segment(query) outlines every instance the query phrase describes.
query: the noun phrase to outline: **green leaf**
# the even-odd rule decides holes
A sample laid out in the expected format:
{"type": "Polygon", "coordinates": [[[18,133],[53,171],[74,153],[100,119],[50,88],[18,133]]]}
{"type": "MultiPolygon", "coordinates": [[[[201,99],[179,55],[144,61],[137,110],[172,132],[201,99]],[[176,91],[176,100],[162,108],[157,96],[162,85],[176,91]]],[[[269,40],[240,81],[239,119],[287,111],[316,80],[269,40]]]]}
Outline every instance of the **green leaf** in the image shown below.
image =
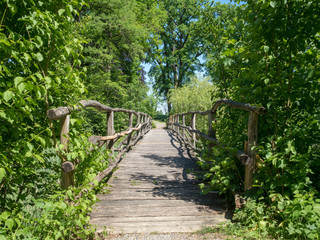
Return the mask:
{"type": "Polygon", "coordinates": [[[58,231],[55,235],[55,239],[59,239],[62,235],[60,231],[58,231]]]}
{"type": "Polygon", "coordinates": [[[275,8],[277,4],[276,1],[272,1],[271,3],[270,1],[270,6],[273,8],[275,8]]]}
{"type": "MultiPolygon", "coordinates": [[[[15,233],[16,236],[19,236],[27,234],[29,231],[29,229],[28,228],[24,228],[22,229],[18,229],[15,233]]],[[[1,237],[0,239],[1,240],[1,237]]]]}
{"type": "Polygon", "coordinates": [[[3,95],[3,99],[7,102],[11,99],[13,99],[11,98],[15,95],[14,94],[12,91],[8,90],[6,91],[5,91],[3,95]]]}
{"type": "Polygon", "coordinates": [[[0,183],[5,176],[6,174],[6,172],[4,168],[0,168],[0,183]]]}
{"type": "Polygon", "coordinates": [[[10,219],[8,219],[5,221],[5,225],[11,230],[13,228],[14,224],[14,220],[10,219]]]}
{"type": "Polygon", "coordinates": [[[223,62],[224,66],[231,66],[232,62],[232,59],[230,58],[226,58],[223,62]]]}
{"type": "Polygon", "coordinates": [[[295,218],[299,216],[300,216],[300,212],[301,211],[297,210],[293,212],[292,216],[295,218]]]}
{"type": "Polygon", "coordinates": [[[61,9],[58,11],[58,15],[61,16],[65,11],[65,9],[61,9]]]}
{"type": "Polygon", "coordinates": [[[284,203],[282,202],[278,202],[278,208],[279,210],[283,210],[284,208],[284,203]]]}
{"type": "Polygon", "coordinates": [[[4,43],[5,45],[10,46],[11,45],[9,41],[5,39],[0,39],[0,43],[4,43]]]}
{"type": "Polygon", "coordinates": [[[35,54],[36,59],[40,62],[43,61],[43,57],[41,53],[36,53],[38,54],[35,54]]]}
{"type": "Polygon", "coordinates": [[[96,187],[99,183],[98,180],[93,180],[94,187],[95,185],[96,187]]]}
{"type": "Polygon", "coordinates": [[[51,78],[47,76],[47,77],[44,78],[45,81],[48,86],[50,86],[52,81],[52,79],[51,78]]]}
{"type": "Polygon", "coordinates": [[[6,116],[5,111],[4,113],[1,109],[0,113],[0,117],[4,118],[5,120],[6,118],[6,116]]]}
{"type": "Polygon", "coordinates": [[[39,143],[43,146],[47,145],[46,144],[45,140],[41,137],[40,136],[36,136],[35,139],[36,141],[41,142],[39,143]]]}
{"type": "Polygon", "coordinates": [[[18,90],[20,94],[25,90],[26,86],[24,83],[21,83],[20,85],[19,83],[18,90]]]}
{"type": "Polygon", "coordinates": [[[39,46],[40,48],[43,44],[43,42],[40,36],[38,36],[36,37],[38,44],[39,42],[39,46]]]}
{"type": "Polygon", "coordinates": [[[24,78],[22,77],[16,77],[14,80],[14,84],[17,89],[17,87],[21,82],[23,82],[24,78]]]}
{"type": "Polygon", "coordinates": [[[66,47],[65,47],[67,54],[70,55],[71,49],[72,48],[66,47]]]}
{"type": "Polygon", "coordinates": [[[67,208],[67,206],[64,202],[60,202],[62,203],[58,203],[60,204],[57,206],[63,210],[67,208]]]}

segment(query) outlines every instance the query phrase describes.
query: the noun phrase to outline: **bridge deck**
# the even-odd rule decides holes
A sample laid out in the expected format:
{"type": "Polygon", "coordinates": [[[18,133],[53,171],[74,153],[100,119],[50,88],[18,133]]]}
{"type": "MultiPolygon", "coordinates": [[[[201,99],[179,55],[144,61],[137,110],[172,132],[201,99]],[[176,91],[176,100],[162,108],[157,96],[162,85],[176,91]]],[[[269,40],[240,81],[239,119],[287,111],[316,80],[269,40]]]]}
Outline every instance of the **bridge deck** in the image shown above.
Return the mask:
{"type": "Polygon", "coordinates": [[[195,161],[189,158],[187,152],[173,136],[165,130],[157,128],[150,131],[125,157],[119,164],[119,167],[108,182],[109,186],[106,188],[111,192],[99,196],[100,201],[96,206],[91,216],[91,223],[97,225],[101,231],[105,226],[107,231],[113,233],[138,233],[171,232],[192,232],[201,229],[202,226],[213,226],[220,222],[225,221],[225,209],[223,200],[215,194],[210,194],[201,196],[199,191],[198,182],[192,174],[188,173],[188,169],[196,169],[195,161]]]}

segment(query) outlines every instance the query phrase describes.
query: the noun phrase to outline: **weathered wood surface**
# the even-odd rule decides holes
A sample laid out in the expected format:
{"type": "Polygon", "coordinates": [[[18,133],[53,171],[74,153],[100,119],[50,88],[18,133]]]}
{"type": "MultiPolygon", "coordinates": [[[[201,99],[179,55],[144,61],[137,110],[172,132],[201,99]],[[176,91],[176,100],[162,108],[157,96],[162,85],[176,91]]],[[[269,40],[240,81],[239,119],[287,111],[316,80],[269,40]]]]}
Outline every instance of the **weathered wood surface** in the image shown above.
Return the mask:
{"type": "Polygon", "coordinates": [[[118,108],[112,108],[94,100],[81,100],[75,106],[61,107],[55,109],[51,109],[47,111],[47,115],[49,119],[53,120],[57,120],[62,118],[70,114],[74,111],[80,111],[84,108],[88,108],[89,107],[94,108],[100,111],[109,112],[116,112],[131,113],[137,115],[139,114],[145,116],[143,115],[149,116],[145,113],[135,112],[136,111],[126,109],[118,108]]]}
{"type": "Polygon", "coordinates": [[[248,190],[252,187],[252,183],[253,175],[255,171],[256,161],[256,152],[255,147],[257,146],[258,126],[258,114],[266,114],[267,110],[263,107],[257,107],[253,105],[246,103],[236,102],[232,100],[228,99],[220,99],[216,101],[211,109],[204,112],[198,111],[191,111],[184,113],[179,113],[169,116],[168,123],[168,128],[176,134],[179,138],[179,140],[185,143],[187,147],[189,147],[193,150],[198,150],[196,143],[198,140],[196,135],[201,137],[209,141],[208,148],[210,148],[214,145],[224,148],[228,151],[232,153],[232,155],[239,159],[241,163],[245,166],[245,173],[244,190],[248,190]],[[216,135],[214,130],[212,126],[212,122],[215,121],[215,115],[218,108],[223,105],[226,105],[232,108],[244,110],[249,111],[248,134],[248,146],[249,146],[247,154],[243,152],[238,149],[235,151],[227,148],[224,144],[222,144],[216,139],[216,135]],[[208,133],[204,133],[196,129],[196,114],[204,115],[208,115],[208,133]],[[191,114],[191,126],[185,126],[185,122],[180,126],[179,120],[179,116],[183,116],[191,114]],[[192,134],[192,141],[190,141],[190,138],[185,135],[185,131],[192,134]],[[182,134],[178,129],[183,129],[182,134]]]}
{"type": "Polygon", "coordinates": [[[141,233],[164,232],[190,232],[198,230],[203,226],[213,226],[221,222],[226,220],[226,214],[224,202],[217,194],[200,195],[200,191],[198,186],[199,182],[194,178],[193,174],[188,174],[188,169],[196,169],[195,161],[188,157],[187,150],[183,148],[176,138],[163,129],[153,129],[137,144],[133,150],[129,152],[123,160],[119,163],[118,168],[109,181],[107,189],[111,192],[99,196],[101,202],[98,202],[91,215],[91,223],[97,225],[101,231],[105,226],[110,233],[141,233]]]}

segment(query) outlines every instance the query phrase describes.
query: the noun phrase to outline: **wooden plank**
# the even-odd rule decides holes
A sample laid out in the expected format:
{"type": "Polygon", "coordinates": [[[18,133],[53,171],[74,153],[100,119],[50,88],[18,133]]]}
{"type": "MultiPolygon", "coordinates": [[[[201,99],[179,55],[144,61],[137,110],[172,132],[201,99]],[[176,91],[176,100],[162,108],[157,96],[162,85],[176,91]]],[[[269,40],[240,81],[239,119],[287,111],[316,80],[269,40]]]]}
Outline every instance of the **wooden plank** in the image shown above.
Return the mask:
{"type": "Polygon", "coordinates": [[[102,219],[104,218],[109,220],[110,222],[115,223],[118,225],[124,225],[130,226],[131,224],[140,223],[140,225],[144,225],[149,226],[147,224],[165,225],[169,222],[175,222],[174,225],[187,225],[195,223],[193,222],[197,222],[202,221],[200,222],[215,221],[220,219],[217,215],[208,215],[210,214],[202,216],[198,216],[196,220],[193,215],[169,216],[165,216],[143,217],[128,217],[116,218],[108,216],[104,216],[98,217],[102,219]]]}
{"type": "MultiPolygon", "coordinates": [[[[156,222],[138,222],[132,223],[128,222],[120,223],[110,223],[109,228],[106,230],[111,233],[151,233],[156,232],[160,233],[179,232],[194,232],[198,230],[202,229],[203,226],[214,226],[222,222],[221,219],[216,219],[212,218],[207,220],[189,221],[182,219],[169,221],[171,220],[156,222]]],[[[99,225],[99,221],[96,221],[95,224],[99,225]]],[[[102,228],[98,228],[100,231],[104,229],[102,228]]]]}
{"type": "Polygon", "coordinates": [[[103,209],[99,211],[91,214],[91,217],[98,218],[104,217],[106,220],[109,216],[115,219],[112,221],[123,221],[122,218],[137,217],[135,218],[142,217],[147,217],[154,218],[154,216],[161,217],[169,217],[171,216],[177,218],[183,216],[187,216],[192,215],[194,219],[199,218],[207,215],[204,214],[215,216],[216,214],[220,214],[220,212],[209,208],[210,207],[197,209],[193,206],[188,207],[184,206],[174,207],[168,206],[160,208],[151,208],[149,209],[145,207],[141,207],[136,209],[128,208],[103,209]],[[118,213],[121,212],[121,214],[118,213]]]}
{"type": "MultiPolygon", "coordinates": [[[[169,223],[164,227],[165,226],[151,226],[147,227],[141,226],[133,226],[123,227],[123,228],[111,226],[106,228],[103,226],[97,227],[97,232],[101,232],[106,230],[109,233],[114,234],[118,234],[135,233],[139,234],[140,233],[170,233],[189,232],[193,232],[201,230],[203,225],[199,226],[199,223],[198,225],[186,226],[173,225],[169,223]]],[[[209,224],[207,225],[213,226],[219,223],[220,222],[214,222],[216,223],[209,224]]]]}
{"type": "MultiPolygon", "coordinates": [[[[137,207],[142,206],[147,207],[145,206],[153,207],[151,208],[156,207],[160,208],[166,206],[173,206],[171,207],[178,206],[194,206],[198,208],[200,208],[204,206],[214,206],[224,203],[224,201],[222,198],[212,199],[207,198],[203,198],[198,200],[197,203],[195,203],[191,201],[187,201],[179,199],[160,199],[156,200],[152,199],[147,199],[142,201],[140,200],[122,200],[122,201],[107,199],[109,200],[99,202],[97,205],[96,209],[101,209],[102,207],[106,208],[110,208],[128,206],[134,208],[136,205],[137,207]]],[[[220,209],[219,206],[217,206],[217,209],[220,209]]],[[[100,195],[99,200],[101,197],[100,195]]]]}

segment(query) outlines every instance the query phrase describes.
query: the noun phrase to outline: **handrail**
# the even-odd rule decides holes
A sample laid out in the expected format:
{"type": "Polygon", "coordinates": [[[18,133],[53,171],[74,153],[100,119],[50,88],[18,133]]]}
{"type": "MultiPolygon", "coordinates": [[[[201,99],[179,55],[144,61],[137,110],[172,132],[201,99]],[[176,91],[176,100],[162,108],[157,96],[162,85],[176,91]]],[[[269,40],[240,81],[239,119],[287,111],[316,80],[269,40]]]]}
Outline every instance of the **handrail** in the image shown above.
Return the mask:
{"type": "Polygon", "coordinates": [[[253,174],[255,170],[256,162],[256,151],[254,147],[257,146],[258,132],[258,115],[266,114],[267,110],[263,107],[257,107],[247,103],[236,102],[232,100],[226,99],[225,98],[216,101],[211,109],[206,111],[191,111],[183,113],[180,113],[169,116],[168,123],[168,128],[174,132],[179,136],[180,141],[182,141],[189,147],[194,150],[197,150],[196,145],[197,139],[196,135],[197,135],[209,141],[209,148],[213,144],[222,148],[224,148],[228,151],[241,162],[241,164],[245,166],[245,180],[244,189],[247,190],[252,187],[252,182],[253,174]],[[231,150],[217,140],[215,132],[212,127],[212,122],[215,121],[215,115],[218,108],[223,105],[226,105],[233,108],[242,110],[249,111],[248,134],[248,142],[247,153],[243,152],[238,149],[235,151],[231,150]],[[208,135],[196,129],[196,114],[203,115],[203,116],[208,115],[208,135]],[[191,114],[191,126],[185,126],[185,116],[191,114]],[[180,116],[182,116],[182,124],[180,124],[180,116]],[[187,132],[190,136],[185,133],[187,132]]]}
{"type": "MultiPolygon", "coordinates": [[[[152,117],[145,113],[135,111],[121,108],[114,108],[104,105],[97,101],[91,100],[81,100],[74,106],[61,107],[54,109],[47,110],[47,117],[52,120],[60,120],[61,124],[60,140],[63,145],[65,150],[67,150],[68,144],[68,137],[70,118],[70,114],[76,111],[80,111],[84,108],[88,108],[89,107],[94,108],[100,111],[106,112],[107,118],[107,136],[96,136],[94,135],[89,137],[89,141],[94,144],[98,144],[101,148],[105,143],[107,148],[111,150],[113,155],[115,150],[117,153],[112,163],[111,161],[109,167],[98,174],[90,185],[92,185],[96,181],[100,182],[105,177],[113,170],[118,163],[125,152],[129,151],[132,146],[133,146],[151,129],[152,117]],[[119,133],[115,133],[114,128],[114,112],[121,112],[129,114],[129,120],[128,127],[126,130],[119,133]],[[114,149],[114,145],[120,138],[126,136],[120,143],[117,149],[114,149]],[[133,127],[133,116],[136,116],[137,125],[133,127]]],[[[62,156],[61,173],[61,187],[66,190],[70,185],[74,185],[74,171],[75,165],[71,162],[66,160],[64,156],[62,156]]]]}

